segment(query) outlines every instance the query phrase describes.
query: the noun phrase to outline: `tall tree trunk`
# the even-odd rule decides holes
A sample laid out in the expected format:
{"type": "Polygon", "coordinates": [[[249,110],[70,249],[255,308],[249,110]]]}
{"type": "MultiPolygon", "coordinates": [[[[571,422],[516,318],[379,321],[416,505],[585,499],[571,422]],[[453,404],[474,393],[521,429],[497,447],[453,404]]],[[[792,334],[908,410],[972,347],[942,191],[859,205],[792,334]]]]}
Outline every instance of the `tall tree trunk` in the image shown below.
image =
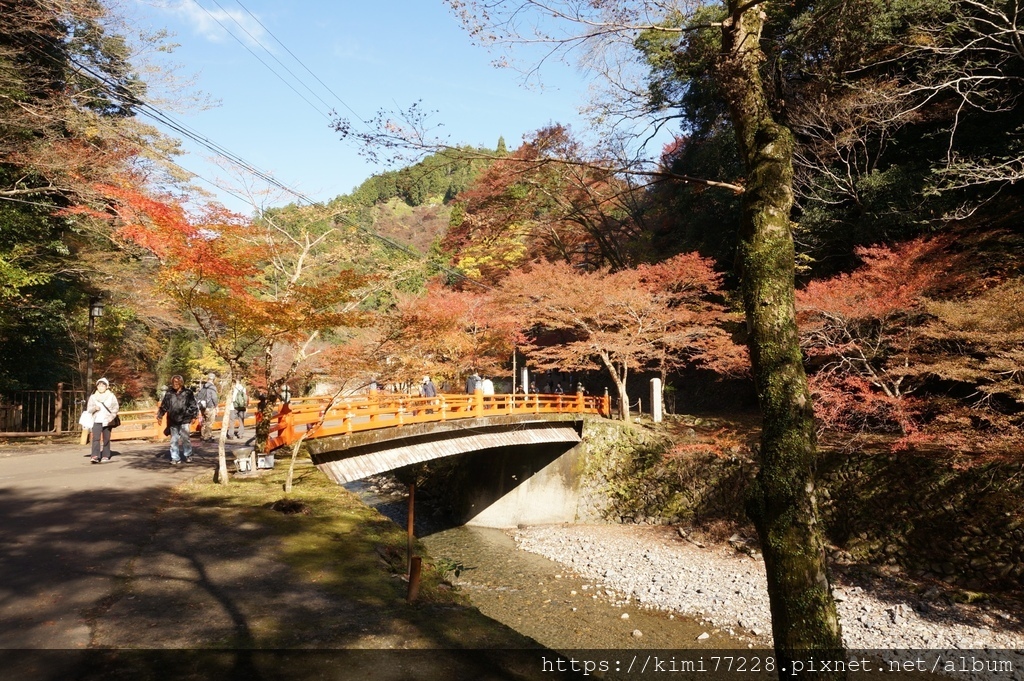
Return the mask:
{"type": "Polygon", "coordinates": [[[602,353],[600,356],[603,363],[612,378],[619,396],[619,417],[628,425],[632,424],[630,417],[629,407],[630,403],[627,391],[628,366],[623,365],[621,369],[616,366],[609,355],[602,353]]]}
{"type": "MultiPolygon", "coordinates": [[[[748,510],[760,534],[766,566],[775,646],[780,663],[780,678],[789,678],[783,670],[794,657],[806,658],[808,650],[830,655],[843,650],[841,628],[828,581],[823,539],[817,516],[814,475],[816,452],[812,405],[798,339],[794,307],[795,263],[790,217],[793,200],[793,140],[790,130],[777,122],[770,109],[759,69],[764,58],[759,45],[764,18],[763,4],[729,0],[730,15],[723,27],[723,49],[719,70],[748,177],[742,202],[739,252],[743,298],[750,339],[751,361],[763,419],[760,470],[748,501],[748,510]]],[[[831,678],[845,675],[823,674],[831,678]]]]}

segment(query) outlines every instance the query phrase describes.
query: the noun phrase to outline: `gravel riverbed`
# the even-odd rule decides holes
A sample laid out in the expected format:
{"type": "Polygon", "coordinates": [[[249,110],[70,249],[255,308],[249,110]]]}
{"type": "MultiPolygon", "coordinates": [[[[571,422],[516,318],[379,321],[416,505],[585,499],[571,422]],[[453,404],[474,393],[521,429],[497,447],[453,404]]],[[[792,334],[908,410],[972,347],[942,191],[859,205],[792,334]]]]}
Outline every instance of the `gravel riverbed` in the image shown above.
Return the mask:
{"type": "MultiPolygon", "coordinates": [[[[771,628],[763,558],[741,541],[721,543],[704,542],[666,527],[605,525],[529,526],[510,532],[520,548],[566,565],[578,574],[643,607],[683,613],[704,622],[710,631],[727,631],[757,647],[771,646],[771,628]]],[[[964,604],[951,598],[952,591],[941,584],[912,583],[884,573],[865,574],[839,568],[835,575],[835,590],[846,646],[851,649],[969,649],[1024,650],[1024,619],[1018,605],[993,599],[983,604],[964,604]]]]}

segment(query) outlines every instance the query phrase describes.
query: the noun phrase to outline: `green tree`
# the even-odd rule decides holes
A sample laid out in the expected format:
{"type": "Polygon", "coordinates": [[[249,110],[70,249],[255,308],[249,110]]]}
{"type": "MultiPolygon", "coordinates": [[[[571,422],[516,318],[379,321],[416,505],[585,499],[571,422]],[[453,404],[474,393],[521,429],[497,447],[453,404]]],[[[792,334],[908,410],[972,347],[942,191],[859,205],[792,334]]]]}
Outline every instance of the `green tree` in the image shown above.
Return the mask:
{"type": "MultiPolygon", "coordinates": [[[[157,132],[132,118],[146,87],[131,65],[132,50],[125,38],[108,30],[112,18],[105,5],[94,0],[1,0],[0,5],[0,340],[0,385],[48,387],[56,380],[75,383],[84,364],[88,298],[101,293],[111,294],[109,269],[116,269],[119,281],[142,264],[118,256],[108,226],[73,214],[73,208],[99,200],[96,183],[121,179],[146,166],[141,153],[145,146],[171,148],[157,132]],[[27,361],[38,351],[45,351],[45,361],[27,361]],[[19,348],[24,339],[32,339],[31,347],[19,348]]],[[[130,306],[132,297],[120,298],[115,291],[113,297],[130,306]]]]}

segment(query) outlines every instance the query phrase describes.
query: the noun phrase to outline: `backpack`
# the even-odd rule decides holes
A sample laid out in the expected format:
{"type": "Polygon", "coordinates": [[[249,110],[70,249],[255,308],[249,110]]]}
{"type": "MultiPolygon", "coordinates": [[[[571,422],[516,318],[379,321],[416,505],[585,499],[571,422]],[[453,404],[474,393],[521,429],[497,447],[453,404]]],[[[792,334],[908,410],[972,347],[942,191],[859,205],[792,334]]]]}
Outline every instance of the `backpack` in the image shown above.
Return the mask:
{"type": "Polygon", "coordinates": [[[246,393],[244,388],[235,387],[233,394],[233,407],[237,410],[245,410],[248,402],[246,393]]]}
{"type": "Polygon", "coordinates": [[[191,392],[186,390],[187,394],[186,396],[185,415],[185,419],[184,423],[189,423],[197,418],[199,412],[199,408],[194,396],[191,392]]]}

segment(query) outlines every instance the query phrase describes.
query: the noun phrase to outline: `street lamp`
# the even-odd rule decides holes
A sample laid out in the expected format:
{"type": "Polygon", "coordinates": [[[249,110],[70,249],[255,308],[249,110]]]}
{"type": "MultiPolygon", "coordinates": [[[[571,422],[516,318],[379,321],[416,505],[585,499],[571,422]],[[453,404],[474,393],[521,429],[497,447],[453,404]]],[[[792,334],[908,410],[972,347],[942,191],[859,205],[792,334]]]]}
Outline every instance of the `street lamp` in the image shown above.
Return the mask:
{"type": "Polygon", "coordinates": [[[87,349],[87,377],[85,389],[87,396],[92,388],[93,362],[94,356],[94,328],[96,319],[103,316],[104,304],[100,298],[95,297],[90,299],[89,310],[88,336],[87,349]]]}

